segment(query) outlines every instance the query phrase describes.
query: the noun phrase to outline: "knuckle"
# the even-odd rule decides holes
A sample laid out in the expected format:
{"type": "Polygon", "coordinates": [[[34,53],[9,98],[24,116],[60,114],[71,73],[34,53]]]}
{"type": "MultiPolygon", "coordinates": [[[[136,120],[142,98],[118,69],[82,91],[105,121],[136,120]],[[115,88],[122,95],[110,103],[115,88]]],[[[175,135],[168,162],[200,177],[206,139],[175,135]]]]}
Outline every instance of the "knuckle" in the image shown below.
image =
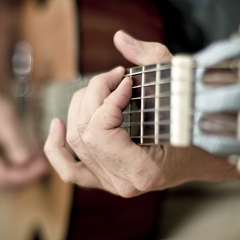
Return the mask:
{"type": "Polygon", "coordinates": [[[125,182],[121,182],[123,181],[119,182],[118,182],[116,186],[115,184],[115,188],[117,192],[117,194],[124,198],[131,198],[136,196],[139,195],[139,191],[133,186],[125,182]]]}
{"type": "Polygon", "coordinates": [[[61,178],[63,182],[68,183],[74,184],[75,182],[75,178],[71,170],[72,169],[67,169],[62,173],[60,174],[60,178],[61,178]]]}
{"type": "Polygon", "coordinates": [[[79,142],[79,136],[76,132],[75,134],[71,132],[68,132],[66,136],[66,140],[68,144],[69,144],[72,149],[74,149],[78,147],[80,143],[79,144],[80,140],[79,142]]]}
{"type": "Polygon", "coordinates": [[[48,140],[47,140],[44,146],[44,151],[48,156],[49,154],[49,153],[53,152],[54,147],[52,143],[48,140]]]}
{"type": "Polygon", "coordinates": [[[138,178],[134,179],[133,183],[136,188],[137,189],[142,192],[147,192],[153,190],[154,186],[154,182],[153,178],[149,177],[145,177],[141,176],[142,177],[136,177],[138,178]]]}
{"type": "Polygon", "coordinates": [[[166,46],[162,44],[156,43],[154,43],[154,54],[157,56],[161,56],[161,58],[163,58],[170,57],[171,55],[171,54],[166,46]]]}
{"type": "Polygon", "coordinates": [[[92,78],[91,79],[89,83],[89,85],[94,85],[99,83],[99,78],[101,78],[102,74],[99,74],[97,75],[92,78]]]}
{"type": "Polygon", "coordinates": [[[130,198],[134,197],[138,195],[135,190],[128,188],[120,188],[122,189],[118,189],[117,191],[120,196],[124,198],[130,198]]]}
{"type": "Polygon", "coordinates": [[[90,86],[92,87],[93,84],[95,87],[101,86],[101,88],[106,81],[106,76],[110,73],[106,72],[102,72],[104,73],[101,73],[97,75],[96,75],[90,80],[89,85],[90,86]]]}
{"type": "Polygon", "coordinates": [[[87,120],[83,117],[81,118],[80,118],[77,120],[76,127],[79,133],[82,134],[85,130],[88,124],[87,120]]]}
{"type": "Polygon", "coordinates": [[[74,93],[72,98],[76,99],[74,98],[78,99],[81,98],[84,94],[86,89],[84,88],[79,90],[74,93]]]}
{"type": "Polygon", "coordinates": [[[85,131],[82,136],[82,140],[85,145],[89,147],[94,148],[96,144],[95,143],[94,138],[95,140],[95,135],[93,131],[89,130],[87,131],[85,131]]]}
{"type": "Polygon", "coordinates": [[[66,135],[66,139],[69,144],[72,145],[76,140],[73,134],[71,134],[73,133],[68,131],[66,135]]]}
{"type": "Polygon", "coordinates": [[[142,192],[148,192],[154,190],[155,187],[157,183],[159,177],[157,176],[161,176],[159,174],[159,170],[157,171],[150,171],[146,170],[145,165],[143,165],[135,172],[130,176],[129,177],[131,182],[136,189],[142,192]]]}

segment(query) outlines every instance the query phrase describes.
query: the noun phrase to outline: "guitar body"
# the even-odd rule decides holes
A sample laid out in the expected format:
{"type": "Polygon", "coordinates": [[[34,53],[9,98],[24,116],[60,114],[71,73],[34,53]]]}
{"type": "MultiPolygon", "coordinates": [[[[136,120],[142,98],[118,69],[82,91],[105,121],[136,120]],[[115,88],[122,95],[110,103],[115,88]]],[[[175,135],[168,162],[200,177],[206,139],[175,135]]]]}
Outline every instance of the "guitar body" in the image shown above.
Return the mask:
{"type": "MultiPolygon", "coordinates": [[[[57,0],[39,1],[25,0],[20,10],[19,28],[19,34],[18,41],[26,41],[30,44],[34,61],[30,77],[31,82],[37,86],[45,81],[52,79],[60,81],[65,81],[74,77],[77,71],[77,52],[76,21],[75,6],[73,1],[57,0]]],[[[63,182],[53,169],[48,179],[35,183],[13,196],[4,194],[0,194],[0,239],[31,240],[36,233],[44,239],[55,240],[63,239],[67,231],[69,217],[72,200],[72,186],[63,182]]],[[[34,129],[39,128],[39,120],[34,119],[35,123],[34,129]]],[[[38,112],[36,104],[33,114],[29,116],[34,118],[34,114],[38,112]]],[[[47,136],[41,136],[40,142],[47,136]]],[[[48,129],[48,125],[43,127],[48,129]]]]}

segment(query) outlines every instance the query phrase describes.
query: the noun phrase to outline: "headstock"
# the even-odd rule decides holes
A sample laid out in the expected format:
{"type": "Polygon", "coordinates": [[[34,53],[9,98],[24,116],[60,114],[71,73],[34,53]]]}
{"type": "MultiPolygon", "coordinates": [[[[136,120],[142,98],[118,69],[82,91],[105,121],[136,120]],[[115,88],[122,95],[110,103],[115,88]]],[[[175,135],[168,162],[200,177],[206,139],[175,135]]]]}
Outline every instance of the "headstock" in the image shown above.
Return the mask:
{"type": "Polygon", "coordinates": [[[196,54],[194,58],[198,66],[196,70],[194,110],[193,144],[202,148],[212,153],[223,155],[240,154],[240,138],[239,131],[240,127],[239,123],[240,115],[240,73],[239,69],[240,65],[240,38],[234,38],[214,43],[204,50],[196,54]]]}
{"type": "Polygon", "coordinates": [[[240,39],[230,39],[214,43],[200,52],[192,56],[182,55],[174,57],[171,63],[167,63],[133,68],[126,70],[126,76],[133,77],[133,95],[129,105],[122,116],[124,116],[123,127],[129,132],[133,140],[139,144],[157,144],[165,142],[169,142],[175,146],[188,146],[193,144],[202,148],[212,153],[223,155],[227,155],[240,153],[239,130],[240,93],[239,74],[240,44],[240,39]],[[216,129],[207,129],[213,123],[216,129]]]}

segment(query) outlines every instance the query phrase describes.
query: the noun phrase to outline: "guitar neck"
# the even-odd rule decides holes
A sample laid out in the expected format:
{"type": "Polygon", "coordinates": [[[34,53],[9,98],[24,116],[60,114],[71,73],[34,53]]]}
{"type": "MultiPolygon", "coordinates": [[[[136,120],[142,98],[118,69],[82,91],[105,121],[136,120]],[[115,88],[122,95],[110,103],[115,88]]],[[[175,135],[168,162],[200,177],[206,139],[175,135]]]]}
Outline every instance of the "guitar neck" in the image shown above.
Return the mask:
{"type": "MultiPolygon", "coordinates": [[[[231,51],[226,52],[227,56],[223,55],[218,55],[214,61],[209,61],[209,50],[207,56],[208,63],[204,65],[204,54],[197,55],[196,59],[189,56],[182,56],[174,57],[172,62],[132,68],[126,70],[125,76],[130,76],[133,80],[132,97],[129,104],[123,113],[123,121],[122,126],[130,135],[133,141],[139,144],[160,144],[164,142],[168,142],[175,146],[188,146],[192,144],[203,148],[211,152],[216,152],[221,154],[240,153],[240,147],[239,140],[240,138],[240,119],[239,115],[240,103],[239,72],[239,61],[240,51],[239,45],[234,45],[231,51]],[[233,136],[209,136],[204,133],[200,126],[202,116],[206,114],[220,112],[231,112],[235,112],[233,136]],[[228,81],[224,82],[224,87],[208,86],[204,84],[203,80],[204,72],[211,70],[229,72],[233,75],[231,82],[226,85],[228,81]],[[237,66],[235,63],[237,59],[237,66]]],[[[93,75],[88,75],[68,83],[52,83],[42,88],[41,93],[42,104],[41,109],[44,123],[42,131],[46,137],[51,119],[55,117],[59,117],[66,122],[68,109],[73,93],[78,90],[86,86],[93,75]]],[[[216,49],[213,47],[213,55],[216,55],[216,49]]],[[[217,49],[218,53],[223,51],[217,49]]]]}
{"type": "MultiPolygon", "coordinates": [[[[204,99],[196,103],[196,87],[197,83],[196,78],[196,71],[193,60],[187,57],[187,64],[186,61],[186,56],[184,56],[185,60],[181,58],[179,62],[177,59],[177,65],[180,61],[180,65],[174,66],[174,63],[165,63],[131,68],[126,70],[125,76],[130,76],[133,80],[132,97],[129,104],[123,113],[123,122],[121,127],[125,129],[130,135],[133,141],[139,144],[157,144],[167,142],[177,146],[188,146],[194,143],[194,124],[196,124],[196,114],[199,113],[201,108],[208,113],[211,106],[205,104],[205,110],[200,106],[204,99]]],[[[43,92],[44,106],[44,117],[43,131],[47,134],[49,124],[53,117],[58,117],[66,122],[67,114],[70,101],[74,92],[88,85],[89,81],[93,75],[89,75],[68,83],[56,83],[49,84],[45,87],[43,92]]],[[[219,99],[224,95],[232,103],[231,99],[236,97],[239,93],[238,88],[230,85],[229,89],[225,88],[208,88],[208,95],[215,95],[216,99],[212,101],[213,107],[215,102],[220,103],[219,99]]],[[[240,107],[237,100],[230,106],[222,103],[220,106],[237,111],[240,107]]],[[[215,104],[217,108],[220,105],[215,104]]],[[[237,132],[237,128],[233,131],[237,132]]],[[[202,98],[200,94],[198,97],[202,98]]]]}
{"type": "Polygon", "coordinates": [[[174,145],[183,146],[187,146],[191,144],[191,132],[192,114],[191,116],[193,85],[193,61],[191,57],[187,56],[182,56],[178,57],[175,57],[173,62],[132,68],[127,70],[126,75],[133,79],[133,94],[129,105],[123,114],[124,116],[122,127],[128,131],[133,140],[139,144],[157,144],[165,142],[169,142],[174,145]]]}
{"type": "Polygon", "coordinates": [[[66,123],[67,121],[67,115],[72,96],[78,90],[87,86],[90,80],[95,74],[90,74],[85,76],[78,76],[74,79],[70,81],[61,83],[57,82],[51,82],[45,85],[40,89],[41,103],[41,109],[43,117],[41,126],[42,126],[41,133],[42,131],[44,139],[47,136],[50,123],[53,118],[59,118],[66,123]]]}

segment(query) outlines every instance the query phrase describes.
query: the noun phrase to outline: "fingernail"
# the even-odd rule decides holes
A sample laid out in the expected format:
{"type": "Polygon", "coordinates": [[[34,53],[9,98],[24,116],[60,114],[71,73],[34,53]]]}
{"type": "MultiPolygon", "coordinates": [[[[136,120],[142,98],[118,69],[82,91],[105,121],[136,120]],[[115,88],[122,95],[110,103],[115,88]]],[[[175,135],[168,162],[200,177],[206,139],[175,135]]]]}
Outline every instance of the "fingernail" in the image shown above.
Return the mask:
{"type": "Polygon", "coordinates": [[[50,133],[54,132],[56,128],[56,119],[53,119],[51,123],[50,129],[50,133]]]}
{"type": "Polygon", "coordinates": [[[124,32],[122,32],[123,34],[123,40],[127,43],[125,44],[136,45],[137,41],[137,40],[133,38],[124,32]]]}

